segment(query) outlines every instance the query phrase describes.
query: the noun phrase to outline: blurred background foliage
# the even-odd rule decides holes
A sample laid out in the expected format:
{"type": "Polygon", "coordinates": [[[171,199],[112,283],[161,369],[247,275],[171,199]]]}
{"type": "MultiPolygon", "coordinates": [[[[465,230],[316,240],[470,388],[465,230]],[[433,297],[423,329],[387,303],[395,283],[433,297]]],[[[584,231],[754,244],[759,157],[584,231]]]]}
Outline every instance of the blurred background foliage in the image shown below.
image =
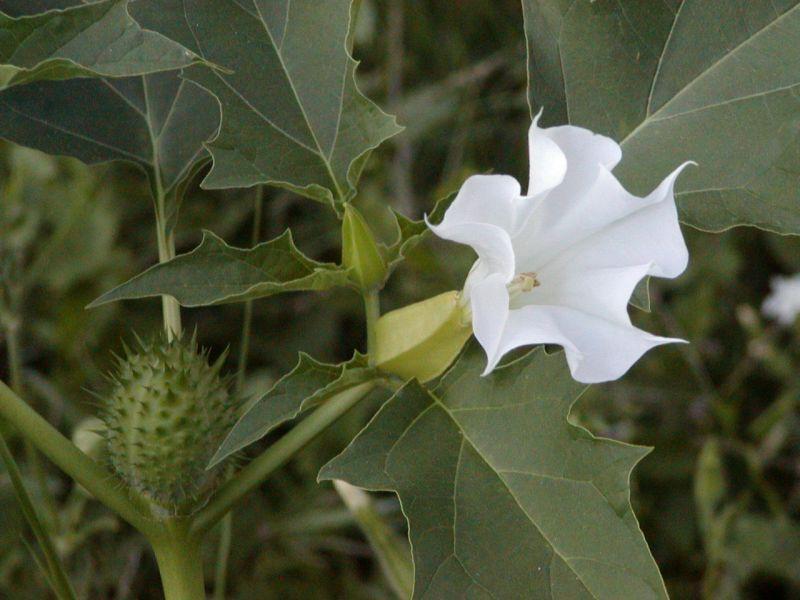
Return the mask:
{"type": "MultiPolygon", "coordinates": [[[[634,506],[673,598],[800,598],[800,326],[781,329],[758,312],[773,274],[800,272],[800,240],[742,228],[714,236],[686,229],[691,256],[690,270],[677,281],[651,283],[652,313],[637,311],[633,318],[651,331],[691,341],[651,351],[622,381],[591,387],[571,416],[597,434],[656,447],[634,473],[634,506]]],[[[100,294],[157,261],[155,231],[145,178],[135,168],[116,164],[89,169],[77,163],[4,144],[0,148],[0,244],[2,375],[8,381],[9,348],[19,348],[26,398],[64,433],[74,432],[93,411],[91,391],[103,392],[112,352],[133,335],[159,330],[160,301],[124,302],[89,311],[83,307],[100,294]]],[[[355,47],[362,87],[407,128],[377,151],[368,165],[357,202],[378,235],[391,236],[387,205],[418,218],[439,198],[454,192],[467,175],[492,170],[526,179],[528,108],[525,101],[525,55],[521,13],[518,0],[465,0],[413,2],[362,0],[355,47]]],[[[365,404],[271,478],[235,514],[228,598],[391,598],[390,591],[370,557],[369,548],[333,492],[315,481],[318,468],[345,445],[375,409],[365,404]]],[[[160,599],[159,575],[143,540],[45,462],[27,460],[21,440],[6,430],[35,494],[39,471],[49,494],[41,500],[81,598],[160,599]]],[[[293,366],[300,349],[320,360],[343,360],[364,345],[360,299],[346,290],[327,293],[284,295],[255,302],[247,388],[257,394],[293,366]]],[[[382,294],[384,311],[460,286],[473,258],[468,250],[430,240],[415,250],[382,294]]],[[[194,183],[183,204],[177,240],[179,252],[194,247],[206,227],[237,246],[250,246],[254,191],[205,192],[194,183]]],[[[267,189],[261,228],[264,240],[291,228],[301,249],[317,259],[339,260],[339,229],[334,216],[322,206],[280,190],[267,189]]],[[[0,470],[0,599],[44,599],[49,593],[25,543],[30,537],[18,512],[8,477],[0,470]]],[[[184,310],[185,321],[216,354],[231,346],[230,369],[235,369],[243,305],[184,310]]],[[[381,497],[378,507],[401,529],[404,524],[395,497],[381,497]]],[[[213,575],[216,545],[208,544],[209,576],[213,575]]]]}

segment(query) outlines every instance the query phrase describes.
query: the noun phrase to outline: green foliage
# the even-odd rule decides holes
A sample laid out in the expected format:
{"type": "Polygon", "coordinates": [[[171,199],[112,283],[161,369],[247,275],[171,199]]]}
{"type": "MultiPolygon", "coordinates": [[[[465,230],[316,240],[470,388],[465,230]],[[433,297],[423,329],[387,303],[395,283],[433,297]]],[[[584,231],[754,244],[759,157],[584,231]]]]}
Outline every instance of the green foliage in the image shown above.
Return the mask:
{"type": "Polygon", "coordinates": [[[667,598],[661,578],[634,517],[629,500],[629,479],[632,468],[648,450],[598,438],[566,421],[568,411],[584,387],[572,380],[560,357],[548,357],[540,349],[482,379],[478,375],[484,359],[480,352],[468,352],[432,391],[412,381],[392,398],[341,455],[322,469],[321,479],[342,479],[368,489],[397,491],[409,522],[416,570],[415,598],[491,597],[500,598],[667,598]]]}
{"type": "Polygon", "coordinates": [[[126,357],[119,360],[116,372],[112,377],[113,389],[102,401],[100,414],[105,426],[103,431],[110,463],[120,478],[133,488],[172,513],[190,512],[217,484],[222,473],[221,469],[206,470],[216,441],[221,440],[235,420],[239,402],[229,393],[228,384],[220,375],[224,354],[211,366],[207,352],[198,352],[196,341],[167,340],[162,337],[151,342],[140,342],[141,348],[135,353],[126,349],[126,357]]]}
{"type": "Polygon", "coordinates": [[[798,129],[800,70],[795,49],[800,41],[800,6],[796,0],[742,2],[738,0],[685,0],[642,4],[636,1],[563,3],[556,0],[523,0],[529,49],[530,102],[545,108],[545,117],[554,123],[563,120],[565,104],[570,122],[609,135],[622,143],[623,161],[617,171],[622,181],[636,193],[647,193],[670,171],[687,159],[700,163],[679,182],[677,197],[683,222],[704,230],[719,231],[738,225],[751,225],[781,233],[800,233],[800,188],[796,167],[800,150],[798,129]]]}
{"type": "Polygon", "coordinates": [[[43,81],[0,91],[0,137],[53,154],[73,156],[87,163],[94,163],[120,160],[132,162],[146,170],[154,187],[172,198],[170,214],[174,218],[182,186],[207,156],[202,143],[217,130],[219,115],[217,106],[212,96],[192,83],[182,80],[175,70],[132,78],[114,79],[75,79],[63,81],[43,81]]]}
{"type": "MultiPolygon", "coordinates": [[[[0,13],[0,30],[4,31],[0,45],[0,81],[4,87],[46,79],[52,80],[91,76],[125,77],[181,68],[190,65],[196,58],[176,43],[152,32],[143,31],[128,15],[125,0],[105,0],[89,4],[81,4],[76,0],[71,7],[39,14],[24,12],[24,16],[13,17],[18,12],[3,3],[0,7],[6,14],[0,13]]],[[[54,9],[63,8],[60,2],[50,1],[45,7],[54,9]]]]}
{"type": "MultiPolygon", "coordinates": [[[[524,28],[519,0],[465,0],[455,12],[448,3],[362,1],[357,48],[348,48],[355,25],[350,1],[137,0],[128,5],[141,30],[116,1],[5,0],[0,72],[14,86],[0,90],[0,135],[18,143],[94,163],[124,160],[145,168],[155,193],[169,197],[170,226],[177,226],[177,200],[187,192],[176,243],[189,249],[199,228],[213,228],[197,249],[144,272],[95,302],[173,293],[191,307],[273,297],[250,305],[254,322],[244,387],[255,400],[219,450],[220,458],[253,443],[346,386],[376,376],[361,356],[343,363],[363,343],[362,308],[355,294],[285,294],[347,285],[336,218],[290,192],[334,203],[357,202],[393,276],[381,294],[385,309],[403,307],[460,286],[474,256],[428,238],[422,212],[436,223],[453,189],[474,172],[524,173],[525,90],[524,43],[527,37],[531,104],[545,107],[544,120],[589,126],[623,141],[624,159],[617,174],[640,193],[686,157],[701,163],[682,180],[679,201],[684,222],[716,231],[744,223],[783,233],[800,233],[797,205],[797,2],[668,0],[664,2],[523,0],[524,28]],[[289,227],[306,254],[299,253],[288,234],[252,248],[248,193],[199,189],[194,180],[213,154],[215,162],[205,185],[221,187],[274,183],[286,189],[268,191],[258,222],[270,239],[289,227]],[[366,165],[367,154],[398,129],[359,89],[399,114],[410,127],[366,165]],[[309,351],[288,375],[299,350],[309,351]]],[[[797,595],[798,486],[798,328],[782,332],[756,314],[771,274],[799,269],[797,240],[740,230],[718,237],[691,235],[692,268],[680,281],[652,283],[653,313],[633,315],[656,331],[693,342],[645,359],[622,381],[592,388],[565,418],[581,389],[567,378],[561,359],[536,352],[481,380],[478,354],[467,354],[437,388],[408,383],[325,473],[400,494],[409,521],[417,565],[417,596],[486,595],[564,597],[664,597],[661,582],[630,508],[628,478],[643,449],[593,437],[570,421],[615,439],[657,446],[635,471],[637,513],[673,598],[791,598],[797,595]]],[[[81,310],[89,299],[152,264],[155,256],[147,186],[124,164],[93,169],[3,146],[0,260],[3,293],[2,332],[19,325],[28,400],[66,432],[77,428],[89,411],[80,387],[97,388],[107,352],[132,326],[143,332],[161,327],[153,304],[114,303],[94,312],[81,310]]],[[[389,598],[389,594],[351,518],[331,492],[314,484],[320,466],[349,442],[376,408],[370,399],[257,490],[235,517],[229,595],[233,598],[389,598]]],[[[161,598],[155,568],[138,537],[49,467],[46,488],[57,492],[51,526],[80,597],[161,598]]],[[[20,523],[6,486],[0,486],[0,597],[44,598],[45,587],[19,542],[20,523]]],[[[208,345],[236,347],[241,306],[184,311],[208,345]]],[[[375,503],[399,533],[405,525],[393,493],[375,503]]],[[[650,301],[643,285],[633,299],[639,307],[650,301]]],[[[26,457],[23,475],[36,486],[26,457]]]]}
{"type": "Polygon", "coordinates": [[[359,92],[355,79],[355,64],[346,47],[350,28],[350,0],[332,0],[327,2],[279,0],[263,7],[259,2],[240,3],[233,0],[159,0],[131,2],[130,12],[145,28],[158,31],[220,68],[212,69],[201,67],[186,70],[184,75],[213,93],[221,103],[223,119],[219,135],[208,145],[215,164],[203,184],[210,188],[245,187],[261,183],[277,184],[317,200],[337,203],[351,198],[368,152],[399,131],[395,121],[359,92]]]}
{"type": "Polygon", "coordinates": [[[166,294],[172,296],[183,306],[203,306],[237,302],[291,291],[312,290],[318,291],[349,284],[347,271],[333,264],[314,261],[300,252],[294,244],[289,230],[274,240],[262,243],[249,250],[231,247],[210,231],[205,231],[201,244],[191,252],[154,266],[96,299],[88,306],[92,307],[124,299],[153,297],[166,294]]]}
{"type": "Polygon", "coordinates": [[[379,247],[374,235],[364,218],[353,205],[349,203],[345,205],[342,227],[342,266],[350,270],[351,276],[359,289],[366,290],[380,289],[383,285],[387,276],[387,269],[379,247]]]}
{"type": "Polygon", "coordinates": [[[305,354],[301,354],[298,362],[292,371],[283,376],[269,391],[249,404],[246,410],[230,431],[212,459],[211,465],[216,464],[262,438],[281,424],[297,417],[304,411],[314,407],[340,392],[380,377],[379,373],[368,367],[365,357],[357,354],[349,361],[336,365],[319,362],[305,354]]]}

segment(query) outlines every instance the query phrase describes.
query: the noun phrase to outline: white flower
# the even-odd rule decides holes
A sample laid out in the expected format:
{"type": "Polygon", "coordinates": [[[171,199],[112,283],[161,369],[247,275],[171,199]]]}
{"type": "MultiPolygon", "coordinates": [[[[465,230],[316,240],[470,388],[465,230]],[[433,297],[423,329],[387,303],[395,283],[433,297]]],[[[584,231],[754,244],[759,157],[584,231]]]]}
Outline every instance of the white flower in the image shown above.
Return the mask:
{"type": "Polygon", "coordinates": [[[479,256],[464,284],[463,301],[471,315],[474,334],[487,353],[488,363],[484,374],[490,373],[506,353],[520,346],[545,343],[562,345],[574,379],[588,383],[619,379],[649,348],[679,340],[654,336],[633,326],[626,308],[637,283],[647,275],[674,278],[687,267],[688,253],[679,225],[673,192],[675,180],[685,165],[675,170],[645,199],[629,194],[611,172],[621,158],[621,148],[613,140],[572,125],[541,129],[536,118],[529,131],[530,175],[528,193],[522,196],[519,182],[507,175],[474,176],[467,179],[439,225],[430,227],[439,237],[471,246],[479,256]]]}
{"type": "Polygon", "coordinates": [[[771,293],[765,300],[762,306],[762,312],[766,315],[775,319],[781,324],[790,327],[800,312],[800,273],[788,277],[774,277],[771,282],[771,293]]]}

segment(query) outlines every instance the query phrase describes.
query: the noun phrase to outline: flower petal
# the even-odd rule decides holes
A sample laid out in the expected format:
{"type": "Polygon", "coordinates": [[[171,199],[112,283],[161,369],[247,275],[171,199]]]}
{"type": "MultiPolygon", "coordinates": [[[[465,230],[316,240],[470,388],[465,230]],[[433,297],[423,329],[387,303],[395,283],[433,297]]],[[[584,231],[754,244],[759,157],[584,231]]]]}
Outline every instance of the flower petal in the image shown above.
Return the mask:
{"type": "Polygon", "coordinates": [[[521,190],[520,185],[515,178],[507,175],[474,175],[465,180],[456,197],[446,211],[443,219],[439,226],[446,227],[467,223],[480,223],[494,225],[510,232],[514,223],[515,200],[520,197],[521,190]]]}
{"type": "Polygon", "coordinates": [[[565,306],[625,326],[631,325],[628,309],[628,304],[637,283],[651,271],[651,264],[646,264],[627,267],[581,268],[567,263],[567,265],[557,265],[553,268],[549,267],[536,274],[541,285],[528,293],[522,294],[512,301],[512,308],[530,305],[565,306]]]}
{"type": "Polygon", "coordinates": [[[548,129],[543,129],[538,126],[538,121],[541,116],[541,110],[533,121],[529,129],[529,185],[527,195],[534,196],[551,190],[560,184],[563,180],[567,171],[567,158],[561,148],[547,133],[548,129]]]}
{"type": "Polygon", "coordinates": [[[508,282],[515,274],[515,260],[510,234],[514,226],[516,206],[515,201],[519,198],[520,188],[519,184],[513,177],[502,175],[480,175],[470,177],[464,182],[455,199],[446,212],[442,222],[438,225],[427,224],[431,230],[441,238],[471,246],[477,253],[485,273],[501,273],[508,282]]]}
{"type": "Polygon", "coordinates": [[[520,346],[545,343],[560,344],[564,349],[573,379],[583,383],[596,383],[618,379],[647,351],[656,346],[683,340],[654,336],[631,325],[622,325],[568,307],[535,305],[509,311],[503,336],[485,372],[490,372],[504,354],[520,346]]]}
{"type": "MultiPolygon", "coordinates": [[[[687,163],[674,170],[647,198],[639,198],[628,193],[611,173],[603,167],[599,167],[593,184],[581,194],[563,198],[554,198],[552,194],[537,206],[526,225],[513,241],[520,269],[542,272],[546,269],[557,271],[567,268],[578,271],[584,271],[589,268],[603,268],[651,264],[648,274],[663,277],[675,277],[684,271],[688,262],[688,252],[681,232],[674,200],[674,182],[687,163]]],[[[556,195],[561,196],[561,186],[556,195]]]]}
{"type": "Polygon", "coordinates": [[[476,338],[487,354],[488,364],[484,375],[491,371],[503,355],[497,353],[506,329],[506,321],[509,314],[509,295],[505,281],[499,274],[493,274],[471,286],[470,296],[473,330],[476,338]]]}
{"type": "Polygon", "coordinates": [[[429,226],[436,235],[444,239],[471,246],[477,253],[484,274],[496,273],[501,275],[506,283],[515,276],[515,257],[510,237],[506,231],[494,225],[479,223],[463,223],[461,224],[449,225],[429,226]]]}

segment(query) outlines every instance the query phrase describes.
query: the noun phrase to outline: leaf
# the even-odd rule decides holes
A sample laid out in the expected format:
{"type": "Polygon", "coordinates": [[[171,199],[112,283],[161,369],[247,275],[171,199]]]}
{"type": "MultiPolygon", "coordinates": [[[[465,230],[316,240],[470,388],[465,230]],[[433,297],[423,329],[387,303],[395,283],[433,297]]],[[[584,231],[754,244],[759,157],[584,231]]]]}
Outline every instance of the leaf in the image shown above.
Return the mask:
{"type": "Polygon", "coordinates": [[[259,244],[251,249],[243,249],[230,246],[210,231],[204,231],[201,244],[190,252],[154,266],[94,300],[88,307],[91,308],[115,301],[169,295],[186,307],[216,305],[266,297],[279,293],[310,290],[321,291],[337,286],[349,286],[347,271],[335,264],[317,262],[302,254],[294,244],[290,230],[288,230],[278,238],[259,244]]]}
{"type": "MultiPolygon", "coordinates": [[[[418,220],[413,220],[392,209],[392,214],[395,220],[397,231],[397,240],[390,245],[384,247],[384,257],[391,272],[409,253],[431,233],[429,228],[424,219],[418,220]]],[[[440,222],[445,212],[454,199],[455,193],[438,200],[431,211],[427,216],[428,221],[435,224],[440,222]]]]}
{"type": "Polygon", "coordinates": [[[156,33],[144,31],[128,16],[125,0],[103,0],[89,4],[71,3],[76,5],[65,9],[61,2],[42,3],[38,10],[64,8],[64,10],[50,10],[42,14],[33,14],[30,7],[22,9],[6,2],[0,2],[0,63],[0,82],[7,86],[30,82],[42,79],[64,79],[74,77],[96,76],[124,77],[186,67],[196,58],[184,48],[156,33]]]}
{"type": "Polygon", "coordinates": [[[664,176],[684,160],[693,159],[700,164],[679,179],[677,198],[682,221],[700,229],[715,231],[746,224],[781,233],[800,233],[800,84],[800,5],[797,0],[719,0],[714,2],[692,0],[643,3],[632,0],[613,2],[561,2],[557,0],[523,0],[529,55],[530,99],[558,119],[565,100],[570,122],[620,139],[624,158],[616,172],[625,185],[641,195],[652,189],[664,176]]]}
{"type": "Polygon", "coordinates": [[[350,361],[336,365],[319,362],[301,352],[298,363],[293,370],[280,379],[270,390],[251,405],[234,426],[212,459],[209,467],[214,466],[228,457],[262,438],[275,428],[285,422],[295,418],[302,412],[323,402],[335,394],[381,376],[373,369],[368,367],[366,357],[357,354],[350,361]]]}
{"type": "Polygon", "coordinates": [[[147,172],[154,186],[160,185],[168,196],[173,197],[170,212],[174,213],[182,183],[191,177],[207,157],[203,144],[218,129],[219,107],[211,95],[191,82],[181,80],[178,73],[173,71],[132,78],[114,79],[78,79],[62,81],[45,81],[19,86],[0,92],[0,137],[52,154],[70,155],[90,164],[118,160],[136,163],[147,172]]]}
{"type": "Polygon", "coordinates": [[[212,92],[221,102],[223,119],[219,135],[208,145],[215,164],[203,183],[206,188],[244,187],[268,182],[318,200],[336,203],[351,198],[367,153],[400,130],[394,120],[361,94],[354,79],[356,64],[346,49],[350,20],[351,0],[276,0],[268,3],[252,0],[151,0],[130,2],[129,12],[144,27],[161,33],[223,69],[211,69],[200,66],[186,69],[186,76],[212,92]]]}
{"type": "MultiPolygon", "coordinates": [[[[183,186],[209,157],[202,144],[214,135],[219,125],[219,106],[213,96],[195,84],[181,79],[178,71],[165,71],[136,77],[93,79],[80,78],[61,81],[37,81],[0,91],[0,137],[49,153],[72,156],[90,164],[118,160],[133,162],[146,170],[156,192],[160,187],[167,197],[169,218],[174,218],[183,186]]],[[[112,7],[111,14],[127,20],[121,30],[131,41],[150,42],[138,51],[146,55],[163,46],[166,57],[178,47],[184,57],[188,51],[156,34],[144,32],[118,7],[112,7]]],[[[91,31],[110,25],[104,19],[75,39],[92,46],[86,55],[106,56],[120,51],[119,42],[91,31]],[[97,36],[90,39],[83,35],[97,36]]],[[[0,0],[3,11],[16,17],[47,6],[64,6],[65,2],[42,1],[29,4],[0,0]]],[[[77,6],[62,13],[51,12],[29,18],[54,18],[86,9],[97,10],[115,3],[103,2],[84,5],[72,0],[77,6]]],[[[125,64],[125,55],[119,54],[121,64],[136,67],[134,51],[125,64]]],[[[48,29],[44,28],[39,34],[46,36],[48,29]]]]}
{"type": "Polygon", "coordinates": [[[345,451],[322,469],[320,479],[343,479],[364,489],[397,491],[408,522],[416,569],[414,598],[534,598],[575,599],[667,598],[663,583],[633,514],[629,498],[629,479],[632,468],[649,450],[595,437],[584,429],[570,424],[566,415],[584,387],[571,379],[562,356],[549,356],[539,349],[484,378],[479,376],[484,358],[474,347],[461,358],[436,389],[429,391],[413,380],[388,401],[345,451]]]}

